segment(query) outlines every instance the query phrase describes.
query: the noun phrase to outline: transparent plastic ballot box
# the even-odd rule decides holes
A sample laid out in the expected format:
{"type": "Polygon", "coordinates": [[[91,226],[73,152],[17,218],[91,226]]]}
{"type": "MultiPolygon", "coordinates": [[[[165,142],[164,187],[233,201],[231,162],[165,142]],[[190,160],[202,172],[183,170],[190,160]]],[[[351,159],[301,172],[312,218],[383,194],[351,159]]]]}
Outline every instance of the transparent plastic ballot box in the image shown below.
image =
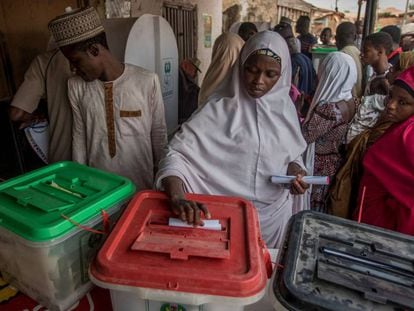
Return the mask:
{"type": "Polygon", "coordinates": [[[92,286],[88,276],[88,269],[90,262],[103,242],[112,226],[136,190],[131,180],[119,176],[72,162],[59,162],[0,183],[0,270],[5,280],[9,282],[18,289],[49,309],[61,311],[68,309],[80,299],[92,286]]]}

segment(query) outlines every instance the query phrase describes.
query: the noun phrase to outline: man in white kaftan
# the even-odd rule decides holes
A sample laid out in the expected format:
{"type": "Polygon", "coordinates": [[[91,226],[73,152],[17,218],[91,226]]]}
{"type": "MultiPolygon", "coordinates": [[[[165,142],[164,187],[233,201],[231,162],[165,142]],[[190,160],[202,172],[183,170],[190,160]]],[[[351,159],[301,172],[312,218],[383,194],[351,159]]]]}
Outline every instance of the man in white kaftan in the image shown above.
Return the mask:
{"type": "Polygon", "coordinates": [[[57,17],[49,23],[49,27],[59,48],[75,69],[77,75],[68,81],[68,95],[73,114],[73,142],[72,149],[74,161],[121,175],[130,179],[134,182],[138,190],[152,188],[154,175],[167,140],[164,108],[161,91],[157,75],[142,68],[132,65],[120,63],[109,50],[103,27],[96,10],[92,7],[73,10],[67,7],[65,14],[57,17]]]}
{"type": "Polygon", "coordinates": [[[103,82],[98,79],[88,83],[79,77],[74,77],[68,81],[68,91],[73,113],[73,160],[77,162],[119,174],[129,178],[137,185],[137,190],[152,188],[154,174],[166,143],[166,129],[162,96],[157,75],[146,70],[133,65],[125,64],[124,72],[119,78],[111,82],[103,82]]]}

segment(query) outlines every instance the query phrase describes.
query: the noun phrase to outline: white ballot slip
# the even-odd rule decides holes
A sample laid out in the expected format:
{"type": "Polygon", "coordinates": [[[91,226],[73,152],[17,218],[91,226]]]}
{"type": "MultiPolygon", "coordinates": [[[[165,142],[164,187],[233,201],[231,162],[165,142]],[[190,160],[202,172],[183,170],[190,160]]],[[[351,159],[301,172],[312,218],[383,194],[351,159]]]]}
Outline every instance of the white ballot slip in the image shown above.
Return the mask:
{"type": "Polygon", "coordinates": [[[203,219],[204,225],[205,226],[194,226],[185,222],[180,219],[176,218],[169,218],[169,226],[179,227],[194,228],[210,230],[214,230],[218,231],[222,229],[221,225],[218,220],[207,220],[203,219]]]}
{"type": "MultiPolygon", "coordinates": [[[[305,176],[301,179],[305,182],[309,184],[316,185],[329,185],[330,181],[329,177],[327,176],[305,176]]],[[[271,176],[271,178],[270,179],[272,183],[279,184],[288,184],[292,182],[296,177],[297,176],[277,175],[275,176],[271,176]]]]}

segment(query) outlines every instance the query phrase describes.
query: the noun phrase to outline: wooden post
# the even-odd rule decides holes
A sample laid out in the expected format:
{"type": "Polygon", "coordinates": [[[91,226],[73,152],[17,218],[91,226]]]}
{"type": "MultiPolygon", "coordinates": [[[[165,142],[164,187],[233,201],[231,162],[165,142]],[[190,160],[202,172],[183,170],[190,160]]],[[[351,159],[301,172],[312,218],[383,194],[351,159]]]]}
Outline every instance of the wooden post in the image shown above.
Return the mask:
{"type": "Polygon", "coordinates": [[[406,22],[408,13],[409,4],[410,0],[406,0],[406,6],[404,15],[402,23],[403,26],[406,22]]]}
{"type": "Polygon", "coordinates": [[[362,4],[363,0],[358,0],[358,7],[357,20],[355,21],[359,21],[360,20],[361,12],[362,4]]]}

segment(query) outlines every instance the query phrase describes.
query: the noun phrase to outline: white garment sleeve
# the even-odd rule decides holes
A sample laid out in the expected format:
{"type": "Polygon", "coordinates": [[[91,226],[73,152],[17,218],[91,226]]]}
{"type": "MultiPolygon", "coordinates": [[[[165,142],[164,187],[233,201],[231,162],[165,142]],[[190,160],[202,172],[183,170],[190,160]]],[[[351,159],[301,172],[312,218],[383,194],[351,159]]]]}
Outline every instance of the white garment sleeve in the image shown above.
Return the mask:
{"type": "Polygon", "coordinates": [[[17,92],[14,96],[11,106],[18,108],[28,113],[33,113],[37,109],[40,99],[45,96],[45,79],[44,77],[45,73],[41,63],[44,57],[41,54],[34,59],[25,73],[23,82],[20,86],[17,92]]]}
{"type": "Polygon", "coordinates": [[[68,82],[68,95],[73,114],[72,137],[73,135],[72,144],[72,160],[82,164],[88,164],[87,158],[86,135],[86,126],[82,117],[80,107],[80,102],[78,90],[76,86],[76,81],[69,79],[68,82]]]}
{"type": "Polygon", "coordinates": [[[151,97],[152,120],[151,131],[151,139],[153,158],[155,171],[158,169],[159,162],[163,156],[165,147],[167,143],[167,131],[165,117],[164,106],[161,89],[159,81],[158,76],[154,74],[154,78],[153,91],[151,97]]]}
{"type": "Polygon", "coordinates": [[[298,165],[308,174],[308,171],[306,167],[305,166],[303,158],[303,155],[300,155],[293,161],[292,162],[297,164],[298,165]]]}

